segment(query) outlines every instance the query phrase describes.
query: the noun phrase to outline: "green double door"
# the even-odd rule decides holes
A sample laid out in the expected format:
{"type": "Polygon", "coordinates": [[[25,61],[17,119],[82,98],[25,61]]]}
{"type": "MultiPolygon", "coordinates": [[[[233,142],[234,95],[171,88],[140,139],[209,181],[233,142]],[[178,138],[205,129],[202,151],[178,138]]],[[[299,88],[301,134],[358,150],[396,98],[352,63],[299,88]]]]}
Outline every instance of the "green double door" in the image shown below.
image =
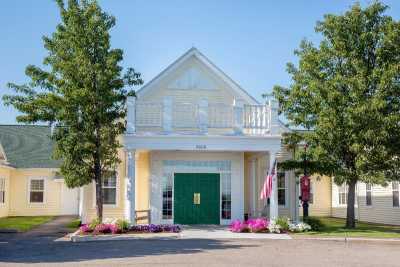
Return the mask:
{"type": "Polygon", "coordinates": [[[219,213],[220,207],[220,175],[215,173],[176,173],[174,176],[174,223],[181,224],[220,224],[220,219],[219,213]]]}

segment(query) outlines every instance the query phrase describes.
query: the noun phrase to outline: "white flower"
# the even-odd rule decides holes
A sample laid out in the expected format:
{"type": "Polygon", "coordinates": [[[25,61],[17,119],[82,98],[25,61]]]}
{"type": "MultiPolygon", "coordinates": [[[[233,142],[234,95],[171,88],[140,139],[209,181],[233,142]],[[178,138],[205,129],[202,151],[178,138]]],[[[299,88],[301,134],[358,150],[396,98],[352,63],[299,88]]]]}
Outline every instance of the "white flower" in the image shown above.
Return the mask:
{"type": "Polygon", "coordinates": [[[281,231],[281,229],[280,225],[276,224],[275,220],[271,220],[268,226],[268,229],[270,233],[280,233],[281,231]]]}

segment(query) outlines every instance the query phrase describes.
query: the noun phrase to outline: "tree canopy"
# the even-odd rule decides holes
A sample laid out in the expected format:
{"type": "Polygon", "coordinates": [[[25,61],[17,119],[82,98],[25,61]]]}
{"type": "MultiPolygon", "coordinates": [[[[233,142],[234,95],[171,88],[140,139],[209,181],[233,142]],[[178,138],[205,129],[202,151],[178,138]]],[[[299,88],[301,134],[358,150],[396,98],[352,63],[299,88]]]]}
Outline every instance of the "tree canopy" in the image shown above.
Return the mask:
{"type": "Polygon", "coordinates": [[[2,98],[6,104],[12,105],[23,114],[17,117],[18,122],[31,123],[46,122],[55,126],[54,138],[56,142],[55,157],[63,160],[60,171],[69,187],[79,187],[95,181],[96,185],[96,194],[97,216],[102,220],[102,207],[103,203],[102,182],[108,175],[113,175],[117,165],[120,161],[117,151],[120,146],[118,138],[125,130],[126,102],[127,96],[134,95],[134,91],[125,87],[142,84],[141,75],[131,68],[122,74],[123,69],[120,64],[123,58],[123,50],[111,48],[110,39],[110,30],[115,24],[115,18],[102,11],[97,2],[93,0],[70,0],[66,3],[62,0],[57,0],[61,18],[61,22],[57,25],[56,30],[50,37],[43,37],[44,46],[48,53],[43,62],[44,68],[31,65],[27,66],[25,73],[30,79],[29,83],[21,85],[11,83],[7,85],[16,92],[10,95],[6,95],[2,98]]]}
{"type": "MultiPolygon", "coordinates": [[[[379,2],[375,2],[364,8],[357,4],[353,5],[348,11],[341,15],[326,14],[323,20],[317,23],[315,30],[322,35],[322,40],[317,46],[306,40],[302,41],[299,49],[294,52],[299,58],[298,66],[289,62],[286,69],[293,79],[289,87],[275,86],[274,93],[281,105],[281,110],[292,125],[305,129],[300,138],[309,144],[310,161],[314,162],[313,171],[334,177],[337,184],[347,183],[349,189],[346,227],[355,227],[354,212],[355,184],[359,181],[378,184],[384,184],[386,180],[399,179],[400,121],[400,23],[384,13],[388,7],[379,2]]],[[[292,161],[282,165],[286,168],[299,168],[300,162],[292,161]]]]}

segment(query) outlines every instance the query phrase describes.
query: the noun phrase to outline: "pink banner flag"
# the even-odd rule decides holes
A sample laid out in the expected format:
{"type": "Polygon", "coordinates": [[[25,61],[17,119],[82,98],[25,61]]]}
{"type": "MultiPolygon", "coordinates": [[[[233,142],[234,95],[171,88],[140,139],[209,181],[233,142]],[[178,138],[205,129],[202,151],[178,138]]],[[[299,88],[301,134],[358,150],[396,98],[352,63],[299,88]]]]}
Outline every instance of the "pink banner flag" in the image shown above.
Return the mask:
{"type": "Polygon", "coordinates": [[[260,199],[266,199],[270,197],[271,196],[272,188],[272,181],[277,172],[277,164],[276,160],[275,160],[273,165],[271,166],[268,174],[265,179],[260,196],[260,199]]]}

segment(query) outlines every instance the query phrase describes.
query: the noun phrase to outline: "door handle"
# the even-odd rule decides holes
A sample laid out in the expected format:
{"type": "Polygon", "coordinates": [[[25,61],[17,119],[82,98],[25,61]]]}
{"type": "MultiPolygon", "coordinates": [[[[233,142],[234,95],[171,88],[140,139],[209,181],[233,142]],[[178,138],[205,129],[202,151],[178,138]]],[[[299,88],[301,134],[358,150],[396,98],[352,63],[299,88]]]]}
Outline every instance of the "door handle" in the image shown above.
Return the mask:
{"type": "Polygon", "coordinates": [[[200,193],[194,193],[193,198],[193,204],[198,205],[200,205],[200,193]]]}

